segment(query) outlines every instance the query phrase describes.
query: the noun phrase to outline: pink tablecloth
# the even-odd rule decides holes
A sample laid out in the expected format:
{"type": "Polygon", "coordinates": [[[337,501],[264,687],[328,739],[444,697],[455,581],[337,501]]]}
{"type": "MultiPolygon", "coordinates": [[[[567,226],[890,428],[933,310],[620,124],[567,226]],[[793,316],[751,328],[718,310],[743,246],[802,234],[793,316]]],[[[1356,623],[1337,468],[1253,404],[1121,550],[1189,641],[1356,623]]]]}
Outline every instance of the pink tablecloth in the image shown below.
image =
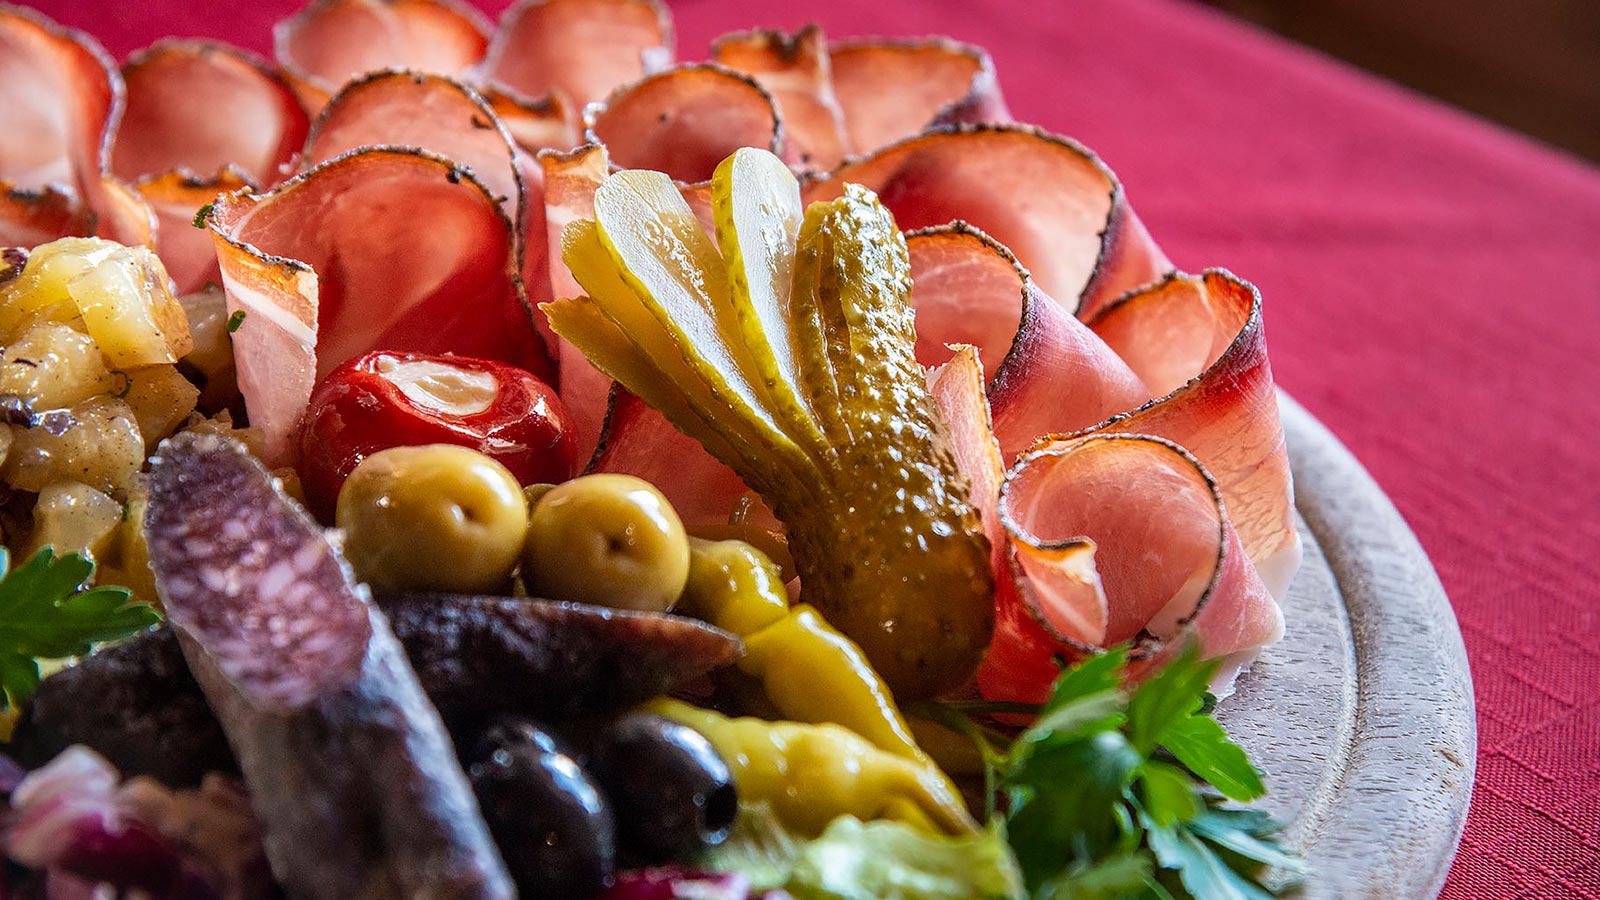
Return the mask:
{"type": "MultiPolygon", "coordinates": [[[[1191,270],[1222,264],[1257,283],[1266,297],[1269,340],[1278,381],[1342,437],[1389,491],[1433,557],[1459,617],[1474,671],[1481,745],[1472,811],[1446,898],[1594,898],[1600,895],[1600,400],[1600,171],[1200,9],[1174,0],[1118,0],[1017,4],[991,0],[747,0],[737,3],[684,0],[674,5],[683,58],[702,57],[710,37],[731,28],[819,21],[831,35],[943,33],[990,47],[1015,115],[1085,141],[1120,173],[1140,214],[1177,264],[1191,270]]],[[[270,24],[298,7],[296,0],[233,4],[154,0],[116,5],[94,0],[43,0],[43,12],[97,35],[119,57],[165,34],[213,36],[266,53],[270,24]]]]}

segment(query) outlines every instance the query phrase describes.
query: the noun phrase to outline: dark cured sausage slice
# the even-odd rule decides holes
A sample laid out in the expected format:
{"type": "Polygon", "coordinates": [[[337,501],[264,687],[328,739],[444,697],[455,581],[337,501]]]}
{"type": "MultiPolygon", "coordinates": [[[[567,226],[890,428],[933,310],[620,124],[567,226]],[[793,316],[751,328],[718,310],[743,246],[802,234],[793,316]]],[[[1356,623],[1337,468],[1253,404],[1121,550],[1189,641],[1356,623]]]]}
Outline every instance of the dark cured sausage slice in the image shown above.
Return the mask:
{"type": "MultiPolygon", "coordinates": [[[[508,713],[553,722],[621,710],[670,692],[738,659],[742,651],[737,638],[694,619],[521,598],[412,594],[378,598],[425,691],[458,742],[476,741],[486,720],[508,713]]],[[[151,775],[172,786],[194,786],[210,771],[237,772],[238,767],[206,698],[190,673],[175,633],[166,626],[103,650],[44,680],[24,709],[8,752],[29,769],[42,766],[72,744],[85,744],[109,759],[125,775],[151,775]]]]}
{"type": "Polygon", "coordinates": [[[270,475],[235,442],[213,435],[184,434],[163,443],[152,469],[147,535],[159,590],[192,670],[223,725],[252,794],[272,868],[291,898],[511,898],[516,896],[440,720],[383,616],[350,580],[346,566],[308,515],[284,496],[270,475]]]}

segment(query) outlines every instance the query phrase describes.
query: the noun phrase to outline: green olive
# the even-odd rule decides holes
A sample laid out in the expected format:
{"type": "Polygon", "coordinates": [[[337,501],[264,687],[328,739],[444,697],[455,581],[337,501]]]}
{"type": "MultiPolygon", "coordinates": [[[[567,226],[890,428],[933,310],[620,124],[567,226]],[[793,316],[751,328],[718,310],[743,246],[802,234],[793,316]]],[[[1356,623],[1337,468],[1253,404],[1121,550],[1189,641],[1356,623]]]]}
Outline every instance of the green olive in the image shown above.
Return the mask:
{"type": "Polygon", "coordinates": [[[542,497],[532,511],[523,558],[523,574],[531,595],[556,600],[581,602],[639,611],[666,611],[684,591],[689,569],[689,544],[684,526],[667,499],[648,482],[624,474],[595,474],[581,477],[557,486],[542,497]]]}
{"type": "Polygon", "coordinates": [[[479,452],[460,446],[438,444],[385,449],[364,459],[349,475],[337,498],[336,523],[345,532],[345,554],[359,579],[381,589],[483,592],[502,589],[517,561],[529,519],[520,484],[502,464],[479,452]]]}

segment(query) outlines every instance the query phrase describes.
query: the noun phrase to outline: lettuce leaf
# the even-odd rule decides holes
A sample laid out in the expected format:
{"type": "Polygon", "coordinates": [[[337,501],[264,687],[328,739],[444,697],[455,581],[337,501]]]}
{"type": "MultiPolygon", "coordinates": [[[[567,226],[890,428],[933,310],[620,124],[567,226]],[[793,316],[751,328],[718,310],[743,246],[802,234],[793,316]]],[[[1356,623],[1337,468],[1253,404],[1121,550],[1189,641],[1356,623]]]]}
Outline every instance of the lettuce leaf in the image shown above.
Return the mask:
{"type": "Polygon", "coordinates": [[[999,820],[976,834],[955,837],[925,833],[900,822],[885,820],[865,822],[850,816],[839,817],[815,840],[798,837],[784,829],[764,804],[750,804],[741,808],[739,823],[731,839],[701,862],[711,871],[736,871],[751,878],[752,892],[781,888],[797,900],[1014,900],[1024,895],[1022,877],[999,820]]]}

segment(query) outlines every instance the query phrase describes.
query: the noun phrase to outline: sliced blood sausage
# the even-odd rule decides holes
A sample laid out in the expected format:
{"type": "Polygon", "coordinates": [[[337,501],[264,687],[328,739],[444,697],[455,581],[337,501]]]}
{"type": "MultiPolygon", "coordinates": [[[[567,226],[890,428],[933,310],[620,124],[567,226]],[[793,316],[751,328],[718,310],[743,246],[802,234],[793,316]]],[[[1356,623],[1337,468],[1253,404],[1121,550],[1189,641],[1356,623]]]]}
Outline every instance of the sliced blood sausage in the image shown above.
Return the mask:
{"type": "Polygon", "coordinates": [[[435,709],[431,706],[383,614],[372,605],[313,519],[284,495],[267,471],[236,442],[214,435],[184,434],[164,442],[152,466],[147,538],[159,590],[190,665],[240,762],[275,875],[291,898],[510,898],[516,895],[435,709]]]}
{"type": "Polygon", "coordinates": [[[619,611],[591,606],[503,597],[406,594],[378,597],[428,693],[452,729],[504,713],[520,713],[555,724],[579,714],[619,710],[669,692],[703,674],[736,661],[741,654],[740,642],[726,632],[685,617],[619,611]]]}
{"type": "Polygon", "coordinates": [[[99,651],[90,658],[43,680],[17,722],[9,752],[29,769],[40,767],[73,744],[85,744],[104,756],[125,776],[148,775],[176,788],[198,786],[207,771],[237,773],[238,769],[220,726],[190,672],[173,629],[167,626],[99,651]]]}

